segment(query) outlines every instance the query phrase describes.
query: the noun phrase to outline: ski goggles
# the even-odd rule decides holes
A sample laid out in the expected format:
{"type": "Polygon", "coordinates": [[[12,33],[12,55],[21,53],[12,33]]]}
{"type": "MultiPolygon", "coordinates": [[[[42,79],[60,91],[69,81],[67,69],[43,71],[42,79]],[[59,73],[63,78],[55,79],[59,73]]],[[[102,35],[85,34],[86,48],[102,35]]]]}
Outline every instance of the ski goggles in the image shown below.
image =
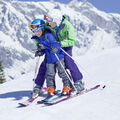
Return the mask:
{"type": "Polygon", "coordinates": [[[53,22],[53,19],[50,17],[46,15],[44,15],[44,20],[49,23],[49,22],[53,22]]]}
{"type": "Polygon", "coordinates": [[[39,29],[43,29],[44,28],[44,24],[38,25],[32,25],[32,23],[29,27],[32,32],[38,31],[39,29]]]}

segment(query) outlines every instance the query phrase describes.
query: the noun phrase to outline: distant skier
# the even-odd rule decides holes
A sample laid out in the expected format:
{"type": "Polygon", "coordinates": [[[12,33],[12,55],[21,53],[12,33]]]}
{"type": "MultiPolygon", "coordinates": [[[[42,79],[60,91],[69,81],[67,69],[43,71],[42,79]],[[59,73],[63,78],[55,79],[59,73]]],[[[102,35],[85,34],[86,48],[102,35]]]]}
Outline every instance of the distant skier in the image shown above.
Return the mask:
{"type": "Polygon", "coordinates": [[[64,53],[60,50],[60,46],[56,39],[55,38],[52,33],[46,32],[48,31],[44,29],[45,27],[45,22],[41,19],[36,19],[31,23],[30,28],[31,26],[31,30],[36,36],[36,40],[39,45],[43,47],[42,48],[41,50],[36,52],[36,55],[43,56],[41,55],[46,54],[46,80],[48,91],[48,97],[51,96],[53,96],[55,91],[54,85],[54,81],[55,77],[56,69],[58,70],[58,75],[59,75],[61,79],[62,77],[63,85],[64,86],[61,94],[67,95],[69,92],[70,86],[70,82],[64,70],[58,60],[57,57],[59,58],[63,66],[65,67],[64,60],[64,53]]]}
{"type": "MultiPolygon", "coordinates": [[[[62,48],[63,46],[64,48],[64,49],[68,54],[72,56],[72,50],[73,46],[75,43],[76,39],[73,27],[71,23],[69,22],[65,16],[63,16],[62,20],[59,26],[57,27],[55,22],[52,21],[52,18],[48,17],[50,16],[45,15],[44,18],[46,22],[45,25],[45,29],[49,30],[55,37],[59,42],[62,48]]],[[[84,84],[83,86],[82,81],[83,77],[82,74],[79,70],[77,66],[71,58],[65,54],[65,58],[64,56],[65,61],[65,65],[66,69],[68,69],[69,70],[71,74],[71,78],[72,78],[74,82],[74,86],[75,86],[78,92],[83,90],[84,88],[84,84]]],[[[42,63],[41,63],[38,74],[35,80],[36,85],[33,91],[33,93],[36,92],[40,92],[45,80],[46,66],[46,56],[44,60],[42,63]]],[[[32,39],[35,39],[35,36],[33,36],[32,39]]],[[[36,56],[39,56],[39,54],[36,54],[36,56]]],[[[39,48],[41,46],[38,46],[38,50],[39,48]]]]}

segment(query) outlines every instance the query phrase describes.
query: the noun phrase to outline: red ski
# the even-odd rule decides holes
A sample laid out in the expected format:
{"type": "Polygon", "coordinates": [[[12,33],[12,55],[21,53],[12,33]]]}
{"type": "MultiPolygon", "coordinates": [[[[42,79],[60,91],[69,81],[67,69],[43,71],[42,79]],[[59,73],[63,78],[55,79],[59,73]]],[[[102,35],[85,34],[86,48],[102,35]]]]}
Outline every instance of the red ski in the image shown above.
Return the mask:
{"type": "Polygon", "coordinates": [[[28,98],[28,99],[20,103],[19,102],[20,107],[25,107],[29,105],[40,96],[42,96],[47,90],[47,88],[46,87],[42,89],[42,93],[39,95],[38,93],[36,96],[28,98]]]}
{"type": "MultiPolygon", "coordinates": [[[[78,94],[76,94],[68,96],[57,96],[57,97],[52,99],[52,100],[46,102],[45,100],[43,103],[43,104],[48,105],[53,105],[67,100],[78,96],[89,92],[94,90],[100,87],[101,87],[101,85],[97,85],[91,88],[87,89],[86,89],[82,91],[78,94]]],[[[41,105],[41,101],[36,102],[39,104],[40,103],[41,105]]],[[[104,86],[101,88],[105,88],[105,84],[104,86]]]]}

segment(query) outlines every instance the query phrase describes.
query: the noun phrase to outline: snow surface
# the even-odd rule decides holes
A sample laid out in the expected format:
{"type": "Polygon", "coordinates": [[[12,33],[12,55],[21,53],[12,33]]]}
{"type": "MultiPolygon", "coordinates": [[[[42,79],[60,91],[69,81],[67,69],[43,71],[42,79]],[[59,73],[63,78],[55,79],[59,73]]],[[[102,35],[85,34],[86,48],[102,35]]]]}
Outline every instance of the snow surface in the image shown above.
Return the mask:
{"type": "MultiPolygon", "coordinates": [[[[0,120],[65,120],[116,120],[120,120],[120,82],[119,78],[120,74],[120,47],[119,47],[111,49],[105,50],[101,52],[96,53],[92,53],[90,52],[85,55],[78,57],[79,56],[74,56],[75,61],[76,60],[79,67],[84,76],[84,80],[86,88],[87,87],[91,87],[95,85],[100,82],[104,83],[106,86],[105,90],[98,89],[94,91],[88,93],[72,99],[52,106],[46,107],[41,107],[44,105],[37,105],[37,100],[32,104],[29,106],[24,108],[20,108],[18,107],[18,103],[23,101],[27,99],[30,95],[33,85],[34,70],[35,66],[32,66],[32,70],[31,68],[27,73],[20,76],[14,80],[12,80],[0,85],[0,120]]],[[[57,85],[57,89],[62,88],[62,84],[60,79],[57,75],[56,79],[57,85]]],[[[26,63],[24,64],[28,65],[30,64],[26,63]]],[[[40,99],[39,97],[38,100],[40,99]]]]}

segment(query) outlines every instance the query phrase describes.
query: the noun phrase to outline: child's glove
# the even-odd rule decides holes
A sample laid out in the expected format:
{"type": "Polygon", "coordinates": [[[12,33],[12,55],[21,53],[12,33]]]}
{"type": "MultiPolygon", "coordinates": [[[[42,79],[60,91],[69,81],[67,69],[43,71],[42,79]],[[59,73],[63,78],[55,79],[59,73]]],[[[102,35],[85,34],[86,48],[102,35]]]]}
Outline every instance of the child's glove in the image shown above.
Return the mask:
{"type": "Polygon", "coordinates": [[[32,39],[37,39],[37,36],[35,35],[30,38],[32,39]]]}
{"type": "Polygon", "coordinates": [[[35,52],[35,57],[40,56],[42,56],[42,52],[38,50],[35,52]]]}
{"type": "Polygon", "coordinates": [[[55,47],[51,48],[51,52],[54,54],[56,54],[58,52],[57,48],[53,48],[55,47]]]}
{"type": "Polygon", "coordinates": [[[40,51],[46,48],[41,44],[38,43],[37,45],[37,49],[40,51]]]}

